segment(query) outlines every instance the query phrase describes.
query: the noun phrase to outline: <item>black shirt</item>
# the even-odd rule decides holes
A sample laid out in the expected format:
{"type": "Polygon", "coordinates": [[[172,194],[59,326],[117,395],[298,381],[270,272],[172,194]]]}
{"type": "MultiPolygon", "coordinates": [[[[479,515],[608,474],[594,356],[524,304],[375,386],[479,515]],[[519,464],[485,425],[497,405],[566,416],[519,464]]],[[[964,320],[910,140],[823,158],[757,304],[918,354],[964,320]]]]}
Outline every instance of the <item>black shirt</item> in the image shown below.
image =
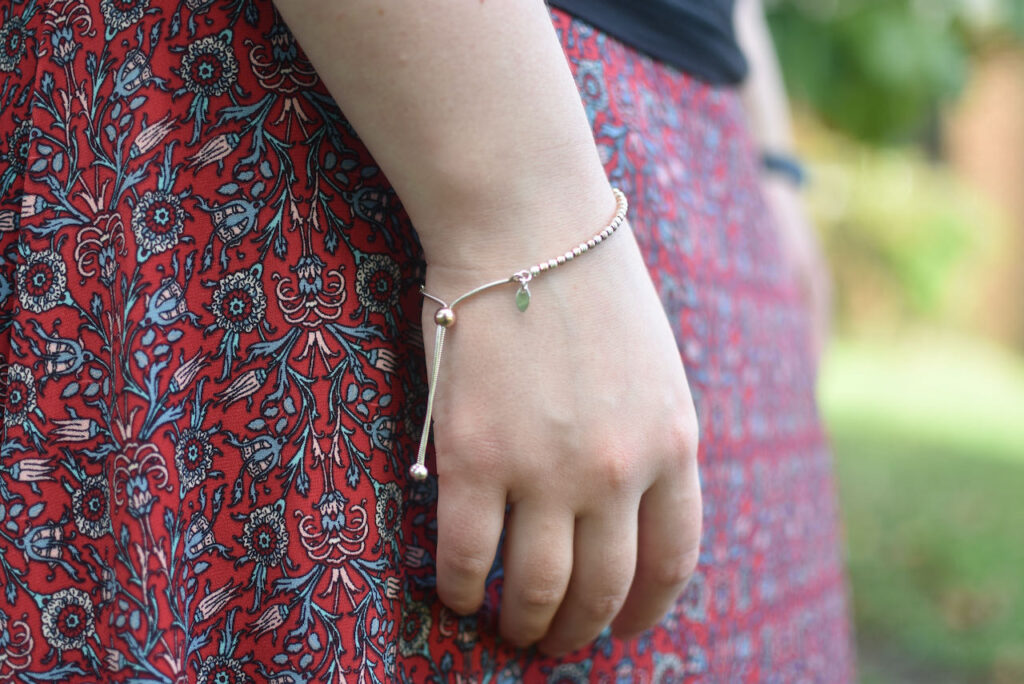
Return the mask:
{"type": "Polygon", "coordinates": [[[639,50],[711,84],[733,84],[742,80],[746,73],[747,65],[735,37],[732,17],[734,0],[548,0],[551,5],[559,7],[639,50]]]}

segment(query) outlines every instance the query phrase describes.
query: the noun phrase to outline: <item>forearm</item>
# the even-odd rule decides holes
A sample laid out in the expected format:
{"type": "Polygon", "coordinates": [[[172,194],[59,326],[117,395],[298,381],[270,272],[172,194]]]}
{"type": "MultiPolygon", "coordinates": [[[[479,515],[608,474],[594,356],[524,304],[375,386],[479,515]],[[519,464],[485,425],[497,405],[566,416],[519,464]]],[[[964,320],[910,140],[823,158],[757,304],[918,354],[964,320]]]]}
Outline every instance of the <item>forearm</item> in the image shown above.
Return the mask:
{"type": "MultiPolygon", "coordinates": [[[[791,178],[778,173],[762,173],[764,197],[773,215],[783,256],[793,269],[811,315],[812,327],[812,348],[816,356],[820,354],[828,337],[831,313],[831,286],[826,261],[815,230],[808,217],[801,194],[791,178]]],[[[736,8],[736,27],[739,40],[750,65],[750,71],[742,91],[749,124],[757,145],[761,150],[786,155],[794,153],[789,107],[777,58],[761,5],[761,0],[738,0],[736,8]]]]}
{"type": "Polygon", "coordinates": [[[760,149],[777,153],[791,153],[793,145],[789,108],[780,67],[764,15],[761,0],[736,0],[735,23],[738,40],[749,64],[749,71],[741,91],[751,131],[760,149]]]}
{"type": "Polygon", "coordinates": [[[496,263],[506,261],[512,267],[562,251],[612,216],[614,205],[577,90],[544,3],[539,0],[278,0],[274,2],[345,115],[388,177],[413,221],[430,264],[496,263]]]}

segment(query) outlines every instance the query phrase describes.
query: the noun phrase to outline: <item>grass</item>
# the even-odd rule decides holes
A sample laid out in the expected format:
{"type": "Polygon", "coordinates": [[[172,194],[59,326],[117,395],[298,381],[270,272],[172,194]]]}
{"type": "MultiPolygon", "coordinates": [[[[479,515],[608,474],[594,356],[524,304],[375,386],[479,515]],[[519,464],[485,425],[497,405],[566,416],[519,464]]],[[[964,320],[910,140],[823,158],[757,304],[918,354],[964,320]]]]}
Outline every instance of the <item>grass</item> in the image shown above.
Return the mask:
{"type": "Polygon", "coordinates": [[[1024,682],[1024,360],[977,340],[923,337],[899,343],[842,343],[835,346],[822,368],[821,405],[834,442],[853,590],[862,679],[865,683],[928,682],[1024,682]]]}

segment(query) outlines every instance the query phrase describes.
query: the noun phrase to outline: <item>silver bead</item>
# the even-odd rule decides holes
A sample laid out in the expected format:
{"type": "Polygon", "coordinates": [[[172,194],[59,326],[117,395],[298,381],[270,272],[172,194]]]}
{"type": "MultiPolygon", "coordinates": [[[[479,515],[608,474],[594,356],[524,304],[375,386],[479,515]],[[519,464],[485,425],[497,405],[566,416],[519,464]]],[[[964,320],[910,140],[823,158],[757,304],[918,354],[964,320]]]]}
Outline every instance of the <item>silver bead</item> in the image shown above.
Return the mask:
{"type": "Polygon", "coordinates": [[[575,255],[572,250],[570,250],[566,252],[564,256],[566,261],[572,260],[573,259],[575,255]]]}
{"type": "Polygon", "coordinates": [[[557,265],[561,265],[565,263],[566,260],[564,255],[559,255],[556,259],[556,261],[557,265]]]}
{"type": "Polygon", "coordinates": [[[595,244],[599,244],[603,240],[602,236],[599,234],[593,238],[595,244]]]}
{"type": "Polygon", "coordinates": [[[593,238],[592,238],[588,240],[586,244],[587,244],[588,248],[593,248],[597,244],[595,239],[593,238]]]}
{"type": "Polygon", "coordinates": [[[549,269],[549,265],[548,262],[542,262],[538,265],[539,271],[545,271],[549,269]]]}
{"type": "Polygon", "coordinates": [[[531,276],[537,276],[541,270],[539,266],[536,265],[530,268],[530,272],[531,276]]]}
{"type": "Polygon", "coordinates": [[[555,259],[551,259],[547,262],[550,268],[555,268],[558,264],[557,260],[555,259]]]}
{"type": "Polygon", "coordinates": [[[455,320],[455,315],[452,309],[448,307],[443,307],[436,312],[434,319],[436,324],[446,328],[454,324],[455,320]]]}
{"type": "Polygon", "coordinates": [[[584,244],[580,246],[578,246],[573,248],[572,253],[574,257],[579,256],[586,249],[586,245],[584,244]]]}
{"type": "Polygon", "coordinates": [[[428,475],[428,471],[425,465],[418,463],[414,463],[409,469],[409,474],[415,481],[424,481],[428,475]]]}

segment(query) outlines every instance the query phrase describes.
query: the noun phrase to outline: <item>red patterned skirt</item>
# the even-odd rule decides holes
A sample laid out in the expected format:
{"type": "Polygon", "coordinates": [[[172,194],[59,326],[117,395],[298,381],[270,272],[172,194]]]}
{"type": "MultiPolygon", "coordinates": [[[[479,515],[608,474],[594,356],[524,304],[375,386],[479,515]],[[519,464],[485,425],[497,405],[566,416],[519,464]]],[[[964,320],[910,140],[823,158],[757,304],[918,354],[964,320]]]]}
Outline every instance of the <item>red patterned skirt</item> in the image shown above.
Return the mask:
{"type": "Polygon", "coordinates": [[[0,8],[0,352],[3,358],[3,429],[0,470],[0,682],[360,682],[845,682],[853,667],[830,455],[816,414],[806,318],[758,189],[758,169],[735,92],[701,84],[558,12],[551,13],[581,90],[608,175],[632,199],[632,225],[679,341],[701,419],[705,528],[699,572],[660,626],[629,643],[603,636],[591,648],[558,661],[508,647],[494,633],[503,570],[493,567],[487,602],[477,616],[460,618],[441,606],[434,593],[435,485],[408,481],[426,398],[420,314],[424,263],[414,230],[390,187],[268,0],[7,0],[0,8]]]}

